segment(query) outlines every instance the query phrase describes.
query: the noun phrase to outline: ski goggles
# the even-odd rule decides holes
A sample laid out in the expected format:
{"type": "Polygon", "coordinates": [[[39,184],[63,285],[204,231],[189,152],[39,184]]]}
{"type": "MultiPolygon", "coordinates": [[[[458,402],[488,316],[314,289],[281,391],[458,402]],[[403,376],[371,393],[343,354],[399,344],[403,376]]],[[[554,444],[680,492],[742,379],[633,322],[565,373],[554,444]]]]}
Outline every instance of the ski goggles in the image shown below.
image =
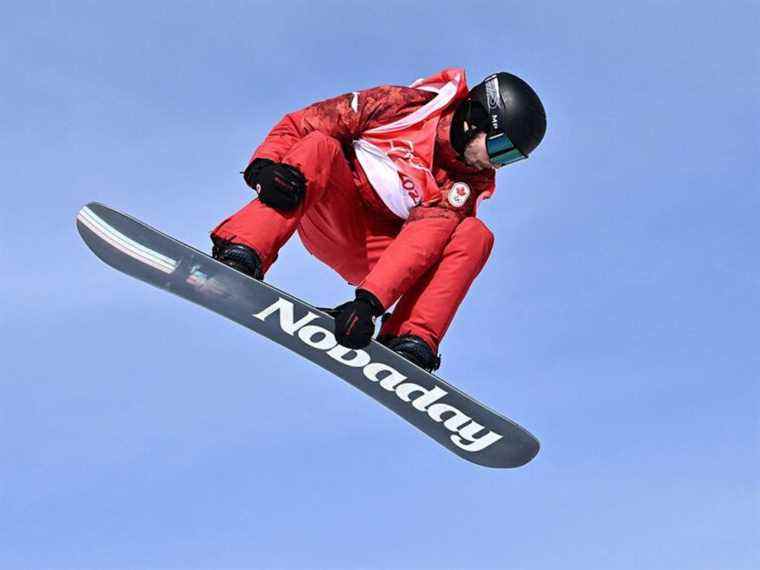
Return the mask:
{"type": "Polygon", "coordinates": [[[500,133],[486,137],[486,147],[490,162],[494,167],[498,168],[527,158],[514,144],[508,136],[504,133],[500,133]]]}

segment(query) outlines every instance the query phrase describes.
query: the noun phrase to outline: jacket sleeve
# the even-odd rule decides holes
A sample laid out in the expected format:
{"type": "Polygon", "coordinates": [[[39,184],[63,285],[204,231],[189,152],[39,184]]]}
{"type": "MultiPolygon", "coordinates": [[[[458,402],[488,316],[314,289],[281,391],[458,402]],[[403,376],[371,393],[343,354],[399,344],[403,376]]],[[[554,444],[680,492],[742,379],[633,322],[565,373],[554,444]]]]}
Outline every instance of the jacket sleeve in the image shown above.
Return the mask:
{"type": "Polygon", "coordinates": [[[317,131],[334,138],[344,145],[348,145],[360,136],[363,131],[385,122],[389,122],[412,111],[419,100],[431,96],[418,90],[393,86],[383,86],[345,94],[313,104],[303,109],[286,115],[277,123],[254,153],[249,162],[257,158],[266,158],[279,163],[294,144],[313,131],[317,131]]]}

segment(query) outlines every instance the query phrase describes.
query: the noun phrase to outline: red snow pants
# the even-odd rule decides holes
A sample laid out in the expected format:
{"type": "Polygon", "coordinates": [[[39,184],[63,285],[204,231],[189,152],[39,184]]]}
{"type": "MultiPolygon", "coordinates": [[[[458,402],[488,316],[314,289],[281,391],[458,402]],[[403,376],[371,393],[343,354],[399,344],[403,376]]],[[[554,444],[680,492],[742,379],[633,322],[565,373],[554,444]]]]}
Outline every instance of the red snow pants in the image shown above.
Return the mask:
{"type": "MultiPolygon", "coordinates": [[[[212,231],[212,235],[227,241],[247,245],[259,253],[265,273],[277,257],[277,253],[297,229],[308,251],[337,272],[351,284],[360,285],[374,294],[387,308],[398,300],[392,316],[384,322],[380,334],[394,336],[410,334],[419,336],[436,351],[467,291],[487,260],[493,244],[493,235],[481,221],[474,217],[465,218],[438,243],[443,249],[425,252],[428,259],[432,254],[436,258],[406,290],[399,290],[396,283],[384,283],[383,275],[369,275],[385,251],[401,232],[404,220],[392,221],[372,211],[361,198],[350,167],[339,142],[333,138],[318,132],[312,132],[296,143],[281,160],[300,169],[307,181],[307,190],[304,202],[293,212],[281,213],[255,200],[221,223],[212,231]]],[[[398,259],[400,265],[410,260],[398,259]]],[[[404,266],[400,272],[409,275],[404,266]]]]}

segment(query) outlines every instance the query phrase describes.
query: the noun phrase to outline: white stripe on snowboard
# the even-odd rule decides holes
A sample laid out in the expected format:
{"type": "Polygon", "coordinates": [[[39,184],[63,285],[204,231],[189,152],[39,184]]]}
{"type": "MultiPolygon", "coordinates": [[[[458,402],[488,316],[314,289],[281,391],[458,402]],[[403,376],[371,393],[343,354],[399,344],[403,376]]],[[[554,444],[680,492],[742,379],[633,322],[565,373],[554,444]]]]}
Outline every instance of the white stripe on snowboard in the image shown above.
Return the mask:
{"type": "Polygon", "coordinates": [[[178,262],[144,246],[124,235],[101,219],[89,207],[84,207],[77,215],[78,220],[102,239],[127,255],[143,263],[170,275],[176,268],[178,262]]]}

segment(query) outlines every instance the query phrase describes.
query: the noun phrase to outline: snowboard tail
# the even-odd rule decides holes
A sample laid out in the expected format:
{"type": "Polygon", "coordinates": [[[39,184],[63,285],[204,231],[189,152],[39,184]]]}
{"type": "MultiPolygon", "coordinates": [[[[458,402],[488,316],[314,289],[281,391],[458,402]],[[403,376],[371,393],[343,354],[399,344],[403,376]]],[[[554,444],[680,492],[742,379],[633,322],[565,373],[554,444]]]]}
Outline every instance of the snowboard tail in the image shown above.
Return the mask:
{"type": "Polygon", "coordinates": [[[345,348],[334,339],[334,319],[322,311],[266,283],[251,278],[221,263],[202,252],[156,230],[131,217],[98,203],[90,203],[77,213],[77,229],[89,248],[104,262],[122,272],[191,301],[230,319],[310,360],[367,394],[457,455],[473,463],[491,467],[518,467],[530,461],[539,451],[539,441],[518,424],[488,408],[438,377],[418,367],[374,340],[363,350],[345,348]]]}

